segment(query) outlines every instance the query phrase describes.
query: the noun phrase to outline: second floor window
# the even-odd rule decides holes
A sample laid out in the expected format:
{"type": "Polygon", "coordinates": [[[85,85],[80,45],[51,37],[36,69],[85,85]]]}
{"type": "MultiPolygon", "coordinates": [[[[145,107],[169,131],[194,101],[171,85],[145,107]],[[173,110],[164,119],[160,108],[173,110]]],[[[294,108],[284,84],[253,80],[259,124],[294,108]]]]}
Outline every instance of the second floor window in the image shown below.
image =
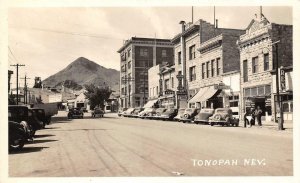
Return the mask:
{"type": "Polygon", "coordinates": [[[132,68],[131,67],[131,61],[129,61],[128,64],[128,69],[132,68]]]}
{"type": "Polygon", "coordinates": [[[131,50],[128,50],[127,54],[129,58],[131,55],[131,50]]]}
{"type": "Polygon", "coordinates": [[[202,79],[206,78],[205,77],[205,63],[202,63],[202,69],[201,67],[202,71],[202,79]]]}
{"type": "Polygon", "coordinates": [[[264,71],[265,71],[269,70],[269,54],[264,54],[264,71]]]}
{"type": "Polygon", "coordinates": [[[214,77],[215,67],[215,60],[212,60],[211,63],[211,76],[214,77]]]}
{"type": "Polygon", "coordinates": [[[217,69],[217,75],[216,73],[217,76],[220,75],[221,69],[220,57],[219,59],[218,57],[216,61],[217,67],[216,65],[217,69]]]}
{"type": "Polygon", "coordinates": [[[253,59],[252,57],[252,73],[257,73],[258,71],[258,57],[254,57],[253,59]]]}
{"type": "Polygon", "coordinates": [[[170,83],[169,79],[166,79],[165,82],[165,90],[169,89],[170,85],[170,83]]]}
{"type": "Polygon", "coordinates": [[[178,65],[182,64],[181,63],[181,52],[178,52],[178,65]]]}
{"type": "Polygon", "coordinates": [[[210,74],[210,62],[208,62],[210,61],[206,62],[206,66],[207,78],[209,78],[210,74]]]}
{"type": "Polygon", "coordinates": [[[171,81],[171,88],[174,88],[174,78],[172,76],[171,81]]]}
{"type": "Polygon", "coordinates": [[[196,71],[195,73],[196,67],[194,66],[192,67],[190,67],[190,74],[189,72],[190,76],[190,81],[195,81],[196,79],[196,71]]]}
{"type": "Polygon", "coordinates": [[[190,47],[189,48],[189,60],[190,60],[194,59],[196,55],[194,54],[196,54],[195,49],[195,45],[194,45],[190,47]]]}
{"type": "Polygon", "coordinates": [[[148,57],[148,49],[146,48],[140,48],[140,56],[143,57],[148,57]]]}

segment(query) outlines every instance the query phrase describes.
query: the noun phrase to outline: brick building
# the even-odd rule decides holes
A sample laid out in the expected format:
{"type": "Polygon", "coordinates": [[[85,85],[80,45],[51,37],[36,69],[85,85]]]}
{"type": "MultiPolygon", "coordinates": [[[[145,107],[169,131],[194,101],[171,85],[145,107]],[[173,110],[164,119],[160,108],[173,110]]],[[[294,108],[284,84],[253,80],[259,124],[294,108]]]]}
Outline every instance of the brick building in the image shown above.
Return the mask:
{"type": "Polygon", "coordinates": [[[175,45],[175,73],[183,76],[183,86],[186,90],[186,97],[185,106],[183,100],[179,105],[179,107],[224,107],[224,96],[225,92],[221,90],[231,86],[224,86],[223,79],[223,75],[239,72],[240,64],[239,51],[236,45],[236,42],[245,31],[236,29],[218,28],[211,24],[201,19],[193,24],[181,22],[182,24],[182,32],[174,37],[172,41],[175,45]]]}
{"type": "Polygon", "coordinates": [[[173,45],[170,40],[166,39],[143,38],[134,37],[124,42],[123,46],[117,51],[120,53],[121,59],[121,71],[120,78],[121,82],[120,87],[121,94],[120,95],[120,107],[137,107],[144,106],[148,99],[148,69],[156,65],[166,63],[173,66],[173,45]]]}
{"type": "MultiPolygon", "coordinates": [[[[263,120],[274,120],[275,114],[275,100],[274,96],[275,90],[272,79],[272,72],[276,68],[276,50],[278,55],[278,67],[288,67],[293,65],[292,46],[292,25],[283,25],[271,23],[260,13],[257,19],[253,19],[246,29],[246,33],[240,36],[240,38],[237,43],[239,47],[240,51],[241,82],[241,95],[240,99],[242,111],[245,112],[251,108],[259,106],[262,108],[264,116],[263,120]],[[274,43],[280,41],[277,45],[279,49],[275,50],[274,43]]],[[[292,94],[290,94],[291,98],[292,94]]]]}

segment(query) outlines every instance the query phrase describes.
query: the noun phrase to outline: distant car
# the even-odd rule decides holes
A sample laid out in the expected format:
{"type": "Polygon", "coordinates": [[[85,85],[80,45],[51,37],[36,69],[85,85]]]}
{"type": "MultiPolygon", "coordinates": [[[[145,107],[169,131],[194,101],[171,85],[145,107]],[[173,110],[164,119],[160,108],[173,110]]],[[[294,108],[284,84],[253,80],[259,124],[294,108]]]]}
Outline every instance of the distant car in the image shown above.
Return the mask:
{"type": "Polygon", "coordinates": [[[145,109],[143,108],[135,108],[130,117],[138,117],[138,114],[145,109]]]}
{"type": "Polygon", "coordinates": [[[128,108],[125,112],[124,110],[123,116],[125,117],[129,117],[135,109],[136,108],[128,108]]]}
{"type": "Polygon", "coordinates": [[[181,108],[179,109],[178,110],[177,115],[173,118],[174,120],[179,121],[181,121],[179,120],[183,117],[185,110],[185,108],[181,108]]]}
{"type": "Polygon", "coordinates": [[[213,116],[209,117],[209,124],[210,122],[211,126],[216,125],[220,125],[224,126],[224,125],[228,126],[232,125],[233,126],[239,126],[239,120],[233,117],[232,110],[229,108],[217,108],[215,111],[213,116]]]}
{"type": "Polygon", "coordinates": [[[182,123],[189,122],[193,121],[195,116],[199,113],[200,109],[194,108],[186,108],[183,115],[180,119],[180,121],[184,122],[182,123]]]}
{"type": "Polygon", "coordinates": [[[159,116],[157,116],[158,119],[167,120],[173,120],[173,118],[177,115],[178,109],[172,108],[170,108],[168,109],[159,116]]]}
{"type": "Polygon", "coordinates": [[[92,116],[93,118],[100,117],[104,117],[104,111],[99,108],[95,108],[92,112],[92,116]]]}
{"type": "Polygon", "coordinates": [[[211,117],[214,113],[214,109],[206,108],[202,109],[201,109],[199,113],[194,117],[194,123],[198,124],[199,123],[207,123],[208,125],[209,121],[209,117],[211,117]]]}
{"type": "Polygon", "coordinates": [[[120,110],[119,108],[118,115],[120,118],[128,108],[121,108],[120,110]]]}
{"type": "Polygon", "coordinates": [[[72,108],[71,110],[70,108],[68,115],[68,119],[79,118],[83,118],[84,115],[82,110],[79,108],[72,108]]]}
{"type": "Polygon", "coordinates": [[[152,117],[149,118],[154,119],[159,119],[159,118],[163,112],[164,113],[167,109],[168,108],[157,108],[153,114],[152,117]]]}
{"type": "Polygon", "coordinates": [[[143,119],[148,116],[152,116],[152,115],[155,111],[157,109],[153,108],[146,108],[138,114],[138,117],[143,119]]]}

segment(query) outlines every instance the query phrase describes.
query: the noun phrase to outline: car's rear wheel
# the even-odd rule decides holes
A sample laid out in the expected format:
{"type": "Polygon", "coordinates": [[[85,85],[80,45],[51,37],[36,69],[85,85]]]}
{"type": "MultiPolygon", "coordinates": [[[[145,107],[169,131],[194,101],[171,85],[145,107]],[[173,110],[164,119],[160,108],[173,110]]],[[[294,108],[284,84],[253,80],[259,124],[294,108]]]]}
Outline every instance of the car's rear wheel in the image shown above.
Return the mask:
{"type": "Polygon", "coordinates": [[[214,126],[214,123],[210,123],[211,126],[214,126]]]}

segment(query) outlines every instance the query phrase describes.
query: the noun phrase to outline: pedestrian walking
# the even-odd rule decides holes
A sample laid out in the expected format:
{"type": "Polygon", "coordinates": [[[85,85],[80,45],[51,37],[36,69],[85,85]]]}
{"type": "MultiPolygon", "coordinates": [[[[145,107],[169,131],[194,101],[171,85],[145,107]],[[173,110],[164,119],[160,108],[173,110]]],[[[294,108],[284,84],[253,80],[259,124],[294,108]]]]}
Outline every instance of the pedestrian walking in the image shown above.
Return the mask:
{"type": "Polygon", "coordinates": [[[262,109],[261,111],[260,106],[257,106],[256,110],[255,111],[255,118],[257,121],[258,122],[258,126],[262,126],[261,120],[262,114],[262,109]]]}

